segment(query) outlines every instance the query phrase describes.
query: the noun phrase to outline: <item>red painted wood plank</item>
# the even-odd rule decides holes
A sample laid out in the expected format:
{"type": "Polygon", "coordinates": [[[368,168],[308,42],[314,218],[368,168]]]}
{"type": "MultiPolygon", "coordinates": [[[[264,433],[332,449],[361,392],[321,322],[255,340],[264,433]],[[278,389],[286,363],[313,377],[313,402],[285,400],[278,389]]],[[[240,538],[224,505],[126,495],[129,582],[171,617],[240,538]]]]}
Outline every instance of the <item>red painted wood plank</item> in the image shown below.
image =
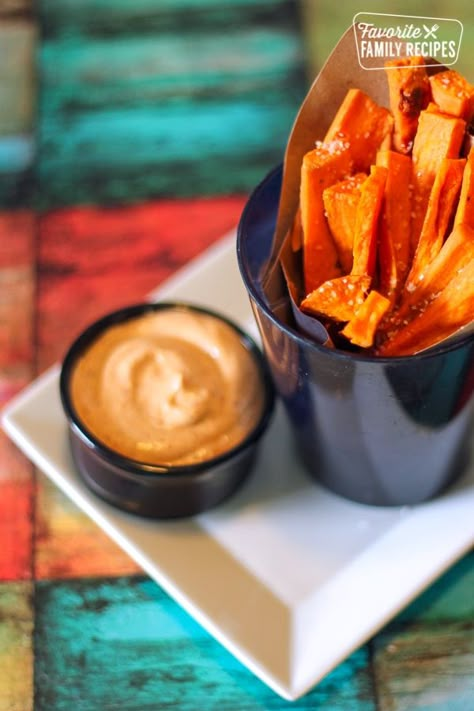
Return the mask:
{"type": "Polygon", "coordinates": [[[10,212],[0,211],[0,268],[30,264],[34,262],[34,234],[36,217],[33,212],[26,210],[19,210],[10,212]]]}
{"type": "Polygon", "coordinates": [[[0,303],[0,367],[3,377],[8,376],[10,371],[15,375],[20,365],[28,372],[31,367],[33,352],[33,339],[32,335],[33,319],[34,282],[33,269],[29,266],[0,268],[0,289],[2,296],[0,303]]]}
{"type": "Polygon", "coordinates": [[[226,198],[159,201],[118,208],[77,208],[57,210],[39,217],[39,264],[38,285],[39,307],[38,339],[40,371],[62,356],[67,346],[81,328],[108,310],[141,300],[154,287],[230,229],[237,223],[245,202],[245,196],[235,196],[226,198]]]}
{"type": "MultiPolygon", "coordinates": [[[[30,380],[33,372],[33,333],[35,278],[35,215],[30,211],[0,212],[0,408],[30,380]]],[[[32,522],[31,518],[33,489],[32,466],[0,431],[0,581],[31,578],[32,541],[32,522]]]]}
{"type": "Polygon", "coordinates": [[[29,579],[31,574],[32,505],[33,490],[32,467],[0,430],[0,577],[0,581],[29,579]]]}

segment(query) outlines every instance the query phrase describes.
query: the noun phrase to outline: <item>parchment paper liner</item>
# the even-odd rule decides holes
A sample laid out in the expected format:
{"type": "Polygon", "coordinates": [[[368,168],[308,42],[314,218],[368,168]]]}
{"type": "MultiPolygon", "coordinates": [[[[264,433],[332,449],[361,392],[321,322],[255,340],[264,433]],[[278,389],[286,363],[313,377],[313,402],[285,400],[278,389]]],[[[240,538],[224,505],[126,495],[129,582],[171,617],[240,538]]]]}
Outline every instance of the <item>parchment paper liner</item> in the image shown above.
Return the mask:
{"type": "Polygon", "coordinates": [[[359,65],[354,32],[352,25],[342,37],[334,49],[306,95],[294,122],[285,151],[279,208],[271,253],[263,280],[263,287],[271,307],[281,303],[289,295],[295,320],[320,343],[325,343],[329,337],[325,328],[316,318],[304,316],[297,306],[304,295],[302,281],[301,252],[294,252],[284,241],[292,224],[299,200],[301,166],[304,154],[313,149],[317,140],[322,140],[349,88],[356,87],[364,91],[381,105],[388,106],[388,89],[384,71],[367,71],[359,65]]]}
{"type": "MultiPolygon", "coordinates": [[[[294,122],[285,151],[280,201],[272,248],[263,279],[263,287],[271,308],[278,308],[280,318],[288,322],[290,311],[301,331],[321,344],[332,345],[327,331],[323,324],[314,317],[307,316],[299,310],[298,305],[304,295],[302,280],[302,254],[292,250],[289,239],[289,230],[292,225],[299,201],[301,167],[304,155],[315,147],[315,142],[323,139],[339,107],[350,88],[359,88],[380,105],[389,108],[389,96],[386,72],[380,68],[380,59],[364,60],[366,64],[372,63],[378,70],[369,70],[360,66],[355,37],[355,30],[352,25],[340,39],[307,93],[294,122]],[[282,302],[289,300],[291,309],[281,309],[282,302]]],[[[473,331],[474,325],[470,324],[451,336],[449,340],[464,336],[473,331]]],[[[443,65],[434,62],[435,66],[427,67],[428,74],[432,74],[446,69],[443,65]]]]}

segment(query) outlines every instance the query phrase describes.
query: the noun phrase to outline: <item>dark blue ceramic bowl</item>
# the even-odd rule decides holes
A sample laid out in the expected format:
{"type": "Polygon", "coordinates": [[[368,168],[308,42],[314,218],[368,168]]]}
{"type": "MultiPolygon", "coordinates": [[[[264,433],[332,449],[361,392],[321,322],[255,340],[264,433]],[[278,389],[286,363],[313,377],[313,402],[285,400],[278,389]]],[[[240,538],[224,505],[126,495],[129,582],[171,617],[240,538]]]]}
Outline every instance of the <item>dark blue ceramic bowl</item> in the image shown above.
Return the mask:
{"type": "Polygon", "coordinates": [[[311,475],[334,492],[358,502],[377,505],[399,505],[419,503],[440,493],[462,470],[466,462],[474,402],[474,338],[470,336],[429,353],[397,358],[371,358],[328,349],[313,342],[300,333],[292,323],[283,323],[272,311],[262,287],[262,276],[270,251],[277,213],[281,183],[281,167],[268,175],[251,196],[243,213],[238,230],[237,249],[240,271],[248,292],[276,389],[283,400],[296,441],[296,447],[311,475]]]}
{"type": "Polygon", "coordinates": [[[243,483],[251,472],[261,438],[269,423],[274,407],[274,392],[267,366],[263,355],[252,339],[235,324],[221,315],[207,309],[187,304],[186,303],[145,303],[124,308],[109,314],[92,324],[74,341],[64,359],[60,377],[60,395],[69,426],[69,436],[72,455],[80,475],[89,488],[96,494],[116,507],[138,515],[154,518],[177,518],[197,514],[215,506],[231,496],[243,483]],[[213,316],[223,321],[234,329],[245,348],[252,354],[259,369],[265,398],[262,415],[256,426],[241,443],[218,456],[199,463],[177,466],[161,466],[133,460],[107,447],[84,424],[76,412],[70,390],[71,373],[77,360],[93,341],[111,326],[156,310],[176,308],[191,310],[213,316]]]}

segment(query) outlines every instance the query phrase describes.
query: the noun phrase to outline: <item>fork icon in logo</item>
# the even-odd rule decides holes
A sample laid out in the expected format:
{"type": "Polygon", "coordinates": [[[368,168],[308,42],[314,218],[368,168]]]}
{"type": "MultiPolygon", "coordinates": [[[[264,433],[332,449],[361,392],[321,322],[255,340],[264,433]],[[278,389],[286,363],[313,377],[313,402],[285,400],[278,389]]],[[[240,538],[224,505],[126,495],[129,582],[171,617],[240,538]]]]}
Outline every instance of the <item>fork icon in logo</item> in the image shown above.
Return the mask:
{"type": "Polygon", "coordinates": [[[423,23],[423,28],[425,31],[425,39],[430,38],[428,37],[433,37],[433,39],[437,39],[436,35],[435,33],[439,30],[440,26],[438,24],[434,24],[431,28],[431,29],[424,24],[423,23]]]}

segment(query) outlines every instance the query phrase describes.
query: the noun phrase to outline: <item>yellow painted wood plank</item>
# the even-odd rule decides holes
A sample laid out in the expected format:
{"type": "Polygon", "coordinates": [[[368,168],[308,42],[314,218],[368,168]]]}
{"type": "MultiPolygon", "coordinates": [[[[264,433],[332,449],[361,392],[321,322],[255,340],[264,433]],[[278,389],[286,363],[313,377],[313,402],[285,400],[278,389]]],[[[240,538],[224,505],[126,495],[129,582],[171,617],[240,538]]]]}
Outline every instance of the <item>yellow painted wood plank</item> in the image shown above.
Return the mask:
{"type": "Polygon", "coordinates": [[[33,617],[31,603],[32,587],[30,583],[8,583],[0,585],[0,711],[31,711],[33,707],[33,647],[32,643],[33,617]]]}
{"type": "Polygon", "coordinates": [[[36,28],[34,22],[27,20],[2,20],[0,26],[0,135],[28,132],[33,126],[35,95],[34,56],[36,37],[36,28]]]}
{"type": "Polygon", "coordinates": [[[53,579],[100,576],[115,576],[136,573],[140,568],[86,516],[52,484],[41,475],[38,479],[38,489],[36,501],[35,579],[53,579]]]}

